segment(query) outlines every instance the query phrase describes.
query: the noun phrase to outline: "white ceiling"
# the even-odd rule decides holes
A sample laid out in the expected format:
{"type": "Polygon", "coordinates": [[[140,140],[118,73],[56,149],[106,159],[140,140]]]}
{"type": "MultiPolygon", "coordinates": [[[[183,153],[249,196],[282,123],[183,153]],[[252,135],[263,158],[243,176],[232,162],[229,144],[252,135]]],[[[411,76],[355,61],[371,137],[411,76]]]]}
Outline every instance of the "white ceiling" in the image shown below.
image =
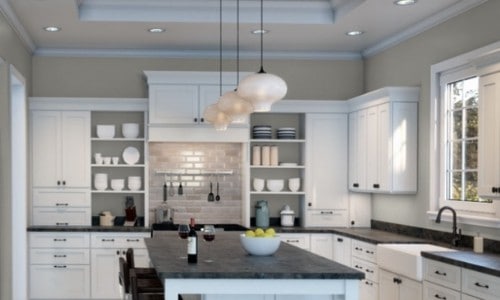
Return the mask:
{"type": "MultiPolygon", "coordinates": [[[[0,9],[35,55],[122,56],[198,57],[215,57],[219,55],[219,39],[220,11],[219,0],[0,0],[0,9]],[[50,25],[59,26],[63,29],[55,33],[47,32],[42,29],[50,25]],[[165,33],[151,34],[146,30],[153,27],[166,28],[165,33]]],[[[483,0],[418,0],[416,4],[407,6],[397,6],[393,4],[394,0],[264,0],[264,28],[271,31],[264,36],[265,57],[286,58],[317,58],[354,59],[375,54],[385,49],[487,1],[483,0]],[[365,31],[362,36],[350,37],[344,33],[353,29],[365,31]]],[[[259,28],[260,12],[260,0],[240,0],[240,53],[242,58],[259,56],[260,36],[251,34],[251,30],[259,28]]],[[[236,0],[222,0],[223,35],[223,50],[234,53],[236,46],[236,0]]]]}

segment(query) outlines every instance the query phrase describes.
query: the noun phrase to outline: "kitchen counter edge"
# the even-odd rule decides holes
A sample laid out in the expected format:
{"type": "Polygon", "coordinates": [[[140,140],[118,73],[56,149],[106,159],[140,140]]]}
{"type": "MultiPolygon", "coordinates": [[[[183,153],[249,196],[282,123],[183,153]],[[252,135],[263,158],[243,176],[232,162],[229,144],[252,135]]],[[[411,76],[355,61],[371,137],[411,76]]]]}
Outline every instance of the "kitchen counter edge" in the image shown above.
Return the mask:
{"type": "Polygon", "coordinates": [[[151,227],[127,226],[28,226],[27,229],[28,232],[151,232],[151,227]]]}

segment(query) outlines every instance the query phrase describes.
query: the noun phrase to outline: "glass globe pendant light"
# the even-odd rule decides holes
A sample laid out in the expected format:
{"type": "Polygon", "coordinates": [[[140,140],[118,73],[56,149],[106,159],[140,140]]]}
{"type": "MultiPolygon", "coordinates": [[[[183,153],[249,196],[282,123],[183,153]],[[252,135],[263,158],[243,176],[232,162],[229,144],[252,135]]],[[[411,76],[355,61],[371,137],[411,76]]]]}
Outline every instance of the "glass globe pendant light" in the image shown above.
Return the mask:
{"type": "MultiPolygon", "coordinates": [[[[231,116],[233,123],[244,123],[249,115],[253,112],[253,107],[251,103],[245,99],[239,96],[236,88],[234,91],[230,91],[223,94],[220,98],[218,102],[218,108],[223,112],[231,116]]],[[[237,25],[236,32],[237,30],[236,41],[236,81],[237,85],[239,81],[239,0],[237,0],[236,5],[236,13],[237,25]]]]}
{"type": "Polygon", "coordinates": [[[258,73],[249,75],[242,79],[239,84],[237,90],[237,94],[251,103],[255,112],[261,112],[270,111],[272,104],[284,98],[287,92],[287,85],[285,81],[277,75],[266,73],[263,67],[263,0],[261,0],[260,30],[261,38],[260,61],[260,69],[258,73]]]}

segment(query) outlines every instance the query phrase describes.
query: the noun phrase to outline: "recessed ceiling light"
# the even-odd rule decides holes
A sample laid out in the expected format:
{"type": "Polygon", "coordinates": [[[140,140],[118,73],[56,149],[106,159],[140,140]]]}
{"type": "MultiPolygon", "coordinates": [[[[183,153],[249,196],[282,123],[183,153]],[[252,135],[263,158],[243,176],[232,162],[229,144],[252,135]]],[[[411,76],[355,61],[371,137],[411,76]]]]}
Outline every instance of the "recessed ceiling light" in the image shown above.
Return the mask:
{"type": "Polygon", "coordinates": [[[416,3],[418,1],[416,0],[398,0],[393,2],[395,3],[393,4],[403,6],[408,5],[412,5],[416,3]]]}
{"type": "Polygon", "coordinates": [[[48,32],[57,32],[61,30],[61,28],[60,27],[52,26],[46,26],[48,27],[44,27],[43,29],[48,32]]]}
{"type": "Polygon", "coordinates": [[[269,30],[263,29],[255,29],[257,30],[252,30],[251,33],[254,34],[266,34],[270,32],[269,30]]]}
{"type": "Polygon", "coordinates": [[[350,31],[346,32],[346,35],[351,36],[358,36],[363,34],[365,32],[358,30],[352,30],[354,31],[350,31]]]}
{"type": "Polygon", "coordinates": [[[147,30],[151,33],[161,33],[165,31],[165,29],[161,28],[151,28],[147,30]]]}

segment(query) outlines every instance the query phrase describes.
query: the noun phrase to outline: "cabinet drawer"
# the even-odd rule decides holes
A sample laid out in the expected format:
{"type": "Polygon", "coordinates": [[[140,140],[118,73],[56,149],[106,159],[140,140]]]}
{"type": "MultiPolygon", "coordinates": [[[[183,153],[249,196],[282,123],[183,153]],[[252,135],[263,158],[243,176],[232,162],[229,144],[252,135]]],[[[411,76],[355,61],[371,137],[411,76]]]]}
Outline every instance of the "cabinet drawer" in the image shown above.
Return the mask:
{"type": "Polygon", "coordinates": [[[359,259],[354,257],[353,259],[352,257],[352,267],[360,271],[365,273],[365,278],[376,283],[378,283],[378,267],[376,264],[359,259]]]}
{"type": "Polygon", "coordinates": [[[376,263],[376,245],[361,241],[357,240],[352,240],[352,255],[353,257],[357,257],[370,262],[375,263],[376,263]]]}
{"type": "Polygon", "coordinates": [[[307,210],[307,219],[308,227],[334,226],[338,226],[343,227],[347,226],[348,215],[347,210],[327,209],[323,210],[307,210]]]}
{"type": "Polygon", "coordinates": [[[473,296],[483,299],[488,300],[498,299],[498,295],[500,295],[500,277],[498,277],[463,268],[462,271],[462,292],[467,294],[473,296]]]}
{"type": "Polygon", "coordinates": [[[30,250],[30,264],[90,264],[89,249],[54,249],[34,248],[30,250]]]}
{"type": "Polygon", "coordinates": [[[90,299],[90,285],[89,281],[90,275],[90,269],[89,265],[30,265],[30,299],[90,299]]]}
{"type": "Polygon", "coordinates": [[[309,251],[310,249],[310,235],[308,234],[280,234],[281,241],[298,247],[309,251]]]}
{"type": "Polygon", "coordinates": [[[38,207],[42,206],[45,207],[56,207],[60,208],[71,207],[90,207],[90,189],[66,189],[62,192],[61,190],[47,189],[33,189],[33,206],[38,207]]]}
{"type": "Polygon", "coordinates": [[[377,300],[378,298],[378,294],[379,284],[369,280],[365,279],[360,281],[359,286],[359,299],[364,300],[377,300]]]}
{"type": "Polygon", "coordinates": [[[460,290],[461,286],[461,271],[460,267],[424,258],[423,261],[423,276],[424,280],[442,285],[443,286],[456,290],[460,290]]]}
{"type": "Polygon", "coordinates": [[[146,248],[144,241],[144,238],[148,238],[151,236],[150,233],[119,233],[113,232],[115,233],[92,233],[91,242],[92,248],[146,248]]]}
{"type": "Polygon", "coordinates": [[[461,295],[461,300],[481,300],[481,299],[474,297],[464,294],[461,295]]]}
{"type": "Polygon", "coordinates": [[[90,208],[71,208],[61,207],[57,208],[47,207],[33,207],[33,225],[64,226],[91,226],[91,212],[90,208]]]}
{"type": "Polygon", "coordinates": [[[427,281],[424,281],[423,286],[423,300],[461,300],[461,296],[460,292],[438,285],[431,283],[427,281]]]}
{"type": "Polygon", "coordinates": [[[47,232],[31,232],[29,235],[29,242],[31,248],[88,248],[90,244],[90,237],[89,233],[71,233],[63,232],[65,233],[47,232]]]}

